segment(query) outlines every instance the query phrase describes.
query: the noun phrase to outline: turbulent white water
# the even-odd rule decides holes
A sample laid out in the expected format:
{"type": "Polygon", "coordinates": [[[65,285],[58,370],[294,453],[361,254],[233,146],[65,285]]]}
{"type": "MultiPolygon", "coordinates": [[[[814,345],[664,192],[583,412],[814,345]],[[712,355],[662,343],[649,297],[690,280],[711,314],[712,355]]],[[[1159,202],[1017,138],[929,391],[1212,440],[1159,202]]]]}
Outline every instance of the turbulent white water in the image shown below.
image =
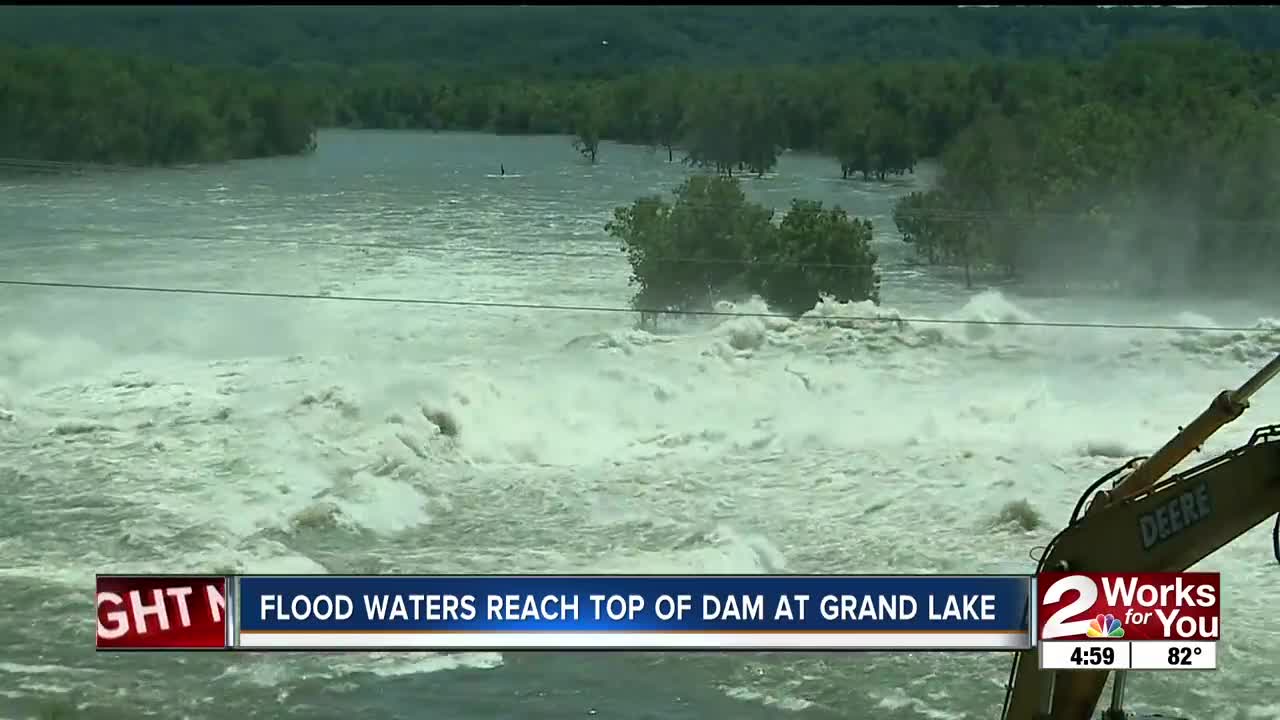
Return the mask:
{"type": "MultiPolygon", "coordinates": [[[[516,717],[995,717],[1009,658],[989,655],[361,655],[181,657],[97,656],[91,653],[89,586],[94,572],[235,570],[250,572],[1025,572],[1089,482],[1130,456],[1148,452],[1277,349],[1280,326],[1263,303],[1022,297],[1014,289],[967,291],[907,265],[884,214],[900,188],[831,181],[828,161],[788,157],[776,176],[750,185],[753,196],[779,206],[795,195],[833,201],[876,219],[886,271],[884,306],[821,306],[800,322],[757,317],[759,302],[721,308],[741,315],[669,323],[649,334],[623,314],[12,288],[0,289],[0,529],[0,647],[0,717],[33,717],[62,702],[90,717],[516,717]],[[1263,332],[1189,332],[1017,327],[1001,321],[1037,319],[1259,327],[1263,332]],[[1005,502],[1026,499],[1046,518],[1030,533],[994,522],[1005,502]],[[440,412],[457,421],[457,437],[441,433],[440,412]],[[850,323],[832,317],[871,315],[891,321],[850,323]]],[[[612,206],[674,185],[682,171],[639,149],[607,148],[598,167],[579,165],[564,139],[327,132],[317,157],[118,177],[0,181],[0,276],[7,278],[369,296],[624,306],[627,268],[600,230],[612,206]],[[498,158],[522,177],[487,178],[498,158]]],[[[1275,567],[1266,530],[1259,527],[1201,565],[1224,573],[1224,636],[1217,673],[1134,675],[1130,709],[1155,708],[1202,717],[1277,718],[1275,567]]],[[[1280,396],[1268,391],[1205,451],[1223,450],[1280,416],[1280,396]]]]}

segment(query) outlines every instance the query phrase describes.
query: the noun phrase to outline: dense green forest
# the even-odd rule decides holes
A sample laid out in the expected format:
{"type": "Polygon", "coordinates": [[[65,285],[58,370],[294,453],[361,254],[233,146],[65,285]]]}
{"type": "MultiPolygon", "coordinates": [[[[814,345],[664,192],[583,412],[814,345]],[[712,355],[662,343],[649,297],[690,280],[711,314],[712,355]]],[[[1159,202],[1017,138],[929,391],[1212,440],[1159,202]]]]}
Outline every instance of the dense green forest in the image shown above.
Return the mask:
{"type": "Polygon", "coordinates": [[[1068,59],[1096,58],[1125,42],[1168,33],[1232,41],[1249,50],[1280,49],[1280,14],[1270,7],[1170,8],[1147,7],[763,6],[511,6],[345,7],[87,6],[0,6],[0,42],[22,46],[58,45],[155,56],[187,63],[255,66],[400,64],[452,73],[490,71],[505,75],[532,73],[556,78],[614,76],[657,67],[739,67],[787,64],[836,64],[853,61],[1010,59],[1044,57],[1068,59]]]}
{"type": "Polygon", "coordinates": [[[1038,274],[1125,283],[1140,289],[1243,289],[1253,285],[1272,286],[1280,263],[1280,75],[1276,54],[1248,54],[1228,47],[1188,43],[1162,43],[1124,48],[1081,73],[1066,67],[1044,68],[1039,91],[1019,97],[1000,92],[946,146],[941,156],[943,173],[937,188],[905,198],[895,209],[896,225],[925,261],[994,268],[1015,276],[1038,274]]]}
{"type": "MultiPolygon", "coordinates": [[[[586,163],[598,160],[603,139],[665,148],[658,161],[684,161],[724,175],[768,173],[785,147],[831,156],[832,172],[868,182],[912,171],[921,159],[937,158],[944,169],[938,187],[899,202],[893,223],[925,262],[1025,277],[1042,269],[1143,286],[1266,282],[1280,263],[1280,104],[1280,52],[1270,50],[1274,14],[1251,15],[1254,9],[1183,10],[839,8],[752,9],[740,8],[575,8],[572,19],[557,8],[363,8],[360,22],[346,9],[256,8],[261,24],[229,32],[230,8],[92,9],[97,46],[118,51],[146,44],[149,58],[84,49],[0,48],[0,156],[109,163],[162,164],[299,153],[312,149],[316,126],[570,134],[586,163]],[[672,65],[625,57],[595,66],[569,51],[528,72],[506,71],[501,63],[523,56],[530,64],[566,37],[599,45],[593,22],[638,36],[663,36],[672,65]],[[432,49],[433,63],[412,54],[411,36],[426,26],[453,39],[432,49]],[[527,19],[526,34],[538,26],[532,16],[565,24],[535,44],[510,30],[513,17],[527,19]],[[1116,45],[1113,41],[1173,26],[1202,39],[1153,38],[1116,45]],[[833,26],[857,29],[842,51],[824,50],[823,34],[833,26]],[[933,27],[952,49],[908,40],[912,28],[933,27]],[[898,51],[921,60],[800,63],[804,60],[891,56],[898,51]],[[180,48],[206,48],[203,63],[183,65],[158,57],[181,56],[180,48]],[[750,47],[768,48],[773,63],[751,67],[750,47]],[[294,48],[269,33],[303,32],[312,33],[294,48]],[[249,47],[288,48],[288,55],[243,56],[249,47]],[[468,35],[463,29],[501,13],[507,20],[468,35]],[[1048,27],[1063,32],[1043,47],[1030,41],[1048,27]],[[186,18],[188,29],[160,42],[177,17],[186,18]],[[815,53],[779,65],[794,44],[815,53]],[[467,51],[489,59],[459,70],[467,51]],[[399,28],[375,44],[371,27],[386,28],[399,28]],[[1017,41],[994,44],[995,27],[1017,41]]],[[[44,17],[49,24],[31,37],[71,42],[72,22],[48,20],[63,8],[0,8],[15,20],[44,17]]]]}
{"type": "Polygon", "coordinates": [[[171,164],[304,153],[314,147],[315,120],[322,114],[315,95],[302,86],[271,81],[255,71],[204,69],[159,62],[107,56],[96,52],[49,49],[16,50],[0,47],[0,157],[128,165],[171,164]]]}
{"type": "MultiPolygon", "coordinates": [[[[709,6],[591,7],[10,7],[0,7],[0,62],[0,156],[148,164],[305,152],[316,126],[479,130],[503,133],[563,133],[577,135],[581,152],[594,161],[601,138],[665,146],[674,160],[677,145],[702,166],[763,172],[781,147],[829,152],[839,158],[843,174],[884,175],[911,169],[917,157],[934,157],[991,102],[1008,106],[1045,92],[1061,97],[1054,75],[1077,76],[1093,64],[1088,59],[1113,51],[1115,43],[1162,32],[1225,38],[1246,49],[1280,47],[1280,15],[1269,8],[1204,8],[713,7],[709,6]]],[[[1274,64],[1259,56],[1258,78],[1274,64]]]]}

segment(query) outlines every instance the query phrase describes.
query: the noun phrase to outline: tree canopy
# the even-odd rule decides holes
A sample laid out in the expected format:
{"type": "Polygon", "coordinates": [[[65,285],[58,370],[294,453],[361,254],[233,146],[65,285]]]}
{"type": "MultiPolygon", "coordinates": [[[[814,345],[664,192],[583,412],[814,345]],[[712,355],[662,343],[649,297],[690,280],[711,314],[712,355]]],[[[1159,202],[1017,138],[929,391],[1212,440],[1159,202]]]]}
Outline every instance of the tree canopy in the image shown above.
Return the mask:
{"type": "Polygon", "coordinates": [[[706,309],[716,300],[749,294],[759,295],[771,308],[797,316],[813,308],[824,295],[840,301],[878,300],[879,278],[875,270],[876,254],[870,249],[871,223],[851,217],[838,208],[824,209],[821,203],[796,199],[777,225],[771,210],[747,200],[736,178],[699,174],[688,179],[675,190],[672,203],[660,197],[640,198],[631,205],[617,208],[605,229],[618,240],[632,268],[632,283],[639,289],[633,300],[635,308],[654,313],[706,309]]]}
{"type": "Polygon", "coordinates": [[[1223,46],[1170,42],[1125,48],[1084,72],[1059,72],[1038,94],[986,106],[942,153],[943,176],[937,188],[902,199],[894,210],[897,228],[927,262],[989,268],[1019,276],[1046,274],[1104,284],[1125,284],[1141,290],[1242,288],[1254,283],[1271,284],[1280,263],[1280,83],[1275,56],[1251,55],[1223,46]]]}
{"type": "Polygon", "coordinates": [[[127,165],[171,164],[302,153],[314,148],[315,119],[321,115],[313,97],[297,87],[271,82],[254,71],[201,69],[160,62],[108,56],[96,52],[48,49],[20,51],[0,47],[0,157],[127,165]]]}

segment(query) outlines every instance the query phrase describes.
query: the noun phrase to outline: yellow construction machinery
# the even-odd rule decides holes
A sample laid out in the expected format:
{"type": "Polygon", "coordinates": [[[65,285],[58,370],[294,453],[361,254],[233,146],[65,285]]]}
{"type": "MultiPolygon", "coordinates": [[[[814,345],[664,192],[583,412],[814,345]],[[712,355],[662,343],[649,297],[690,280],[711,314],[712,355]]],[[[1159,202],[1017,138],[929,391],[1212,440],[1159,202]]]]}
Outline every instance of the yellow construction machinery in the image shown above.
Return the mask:
{"type": "MultiPolygon", "coordinates": [[[[1280,424],[1258,428],[1247,443],[1176,475],[1164,476],[1226,424],[1238,418],[1247,408],[1251,397],[1280,371],[1279,355],[1237,389],[1219,393],[1207,409],[1150,457],[1134,459],[1099,479],[1081,497],[1066,528],[1053,539],[1040,560],[1038,571],[1113,572],[1182,572],[1272,516],[1277,515],[1272,547],[1280,562],[1280,424]],[[1207,495],[1210,509],[1156,540],[1142,530],[1143,521],[1171,503],[1183,503],[1187,494],[1202,502],[1207,495]],[[1082,515],[1081,509],[1092,493],[1092,500],[1082,515]]],[[[1036,649],[1018,653],[1013,663],[1002,716],[1004,720],[1087,720],[1094,716],[1110,671],[1041,671],[1036,649]]],[[[1105,720],[1126,718],[1123,708],[1125,672],[1117,671],[1105,720]]]]}

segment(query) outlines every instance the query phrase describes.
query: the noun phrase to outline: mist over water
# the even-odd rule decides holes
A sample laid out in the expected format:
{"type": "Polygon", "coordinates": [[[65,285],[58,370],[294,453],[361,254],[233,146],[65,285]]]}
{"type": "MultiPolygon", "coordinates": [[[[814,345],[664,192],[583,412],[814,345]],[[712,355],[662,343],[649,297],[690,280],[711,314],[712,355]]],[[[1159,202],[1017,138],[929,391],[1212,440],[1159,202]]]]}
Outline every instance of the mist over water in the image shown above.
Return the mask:
{"type": "MultiPolygon", "coordinates": [[[[744,316],[673,320],[647,334],[627,314],[3,287],[0,291],[0,641],[0,718],[30,718],[61,704],[91,718],[559,718],[996,717],[1010,660],[1003,655],[415,654],[100,656],[92,653],[90,586],[94,572],[1026,572],[1089,483],[1133,455],[1148,453],[1277,349],[1280,313],[1266,302],[1029,293],[1010,286],[972,289],[914,265],[888,218],[893,198],[930,179],[928,168],[900,183],[841,182],[830,160],[788,155],[775,176],[744,181],[751,197],[781,208],[795,196],[834,202],[875,222],[884,275],[883,305],[821,306],[800,322],[749,316],[768,310],[753,300],[721,306],[744,316]],[[1178,324],[1267,330],[1190,332],[1002,326],[1025,320],[1178,324]],[[1046,520],[1032,532],[995,522],[1003,505],[1026,499],[1046,520]],[[868,324],[831,318],[871,314],[906,320],[868,324]],[[444,415],[457,424],[455,438],[440,430],[444,415]]],[[[602,229],[613,207],[676,186],[685,170],[644,149],[604,146],[597,167],[581,164],[565,139],[328,131],[316,156],[104,177],[0,179],[0,276],[30,280],[361,296],[625,307],[629,269],[602,229]]],[[[1222,572],[1226,617],[1217,673],[1132,675],[1128,706],[1207,718],[1280,718],[1273,560],[1267,528],[1255,529],[1198,567],[1222,572]]],[[[1246,416],[1213,439],[1206,454],[1243,443],[1254,427],[1280,419],[1280,397],[1265,389],[1246,416]]]]}

